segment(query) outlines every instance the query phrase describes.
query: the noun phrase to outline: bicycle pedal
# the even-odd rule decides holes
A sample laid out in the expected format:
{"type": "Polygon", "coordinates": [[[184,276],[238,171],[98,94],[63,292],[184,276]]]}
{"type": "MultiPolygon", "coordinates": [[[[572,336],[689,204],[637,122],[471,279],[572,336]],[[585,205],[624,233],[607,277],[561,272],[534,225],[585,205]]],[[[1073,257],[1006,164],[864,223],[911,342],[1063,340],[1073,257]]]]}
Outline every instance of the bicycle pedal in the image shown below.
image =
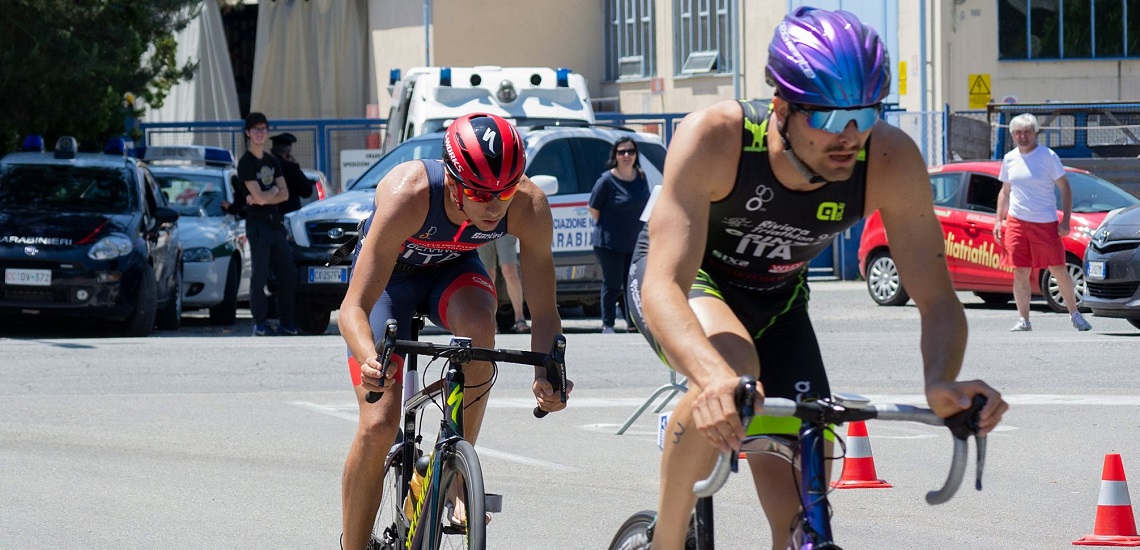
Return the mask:
{"type": "Polygon", "coordinates": [[[502,503],[503,497],[501,494],[485,493],[485,511],[491,513],[500,513],[502,510],[502,503]]]}
{"type": "Polygon", "coordinates": [[[460,524],[456,524],[448,522],[444,522],[442,526],[442,533],[446,535],[452,536],[461,535],[465,535],[467,531],[466,525],[460,524]]]}

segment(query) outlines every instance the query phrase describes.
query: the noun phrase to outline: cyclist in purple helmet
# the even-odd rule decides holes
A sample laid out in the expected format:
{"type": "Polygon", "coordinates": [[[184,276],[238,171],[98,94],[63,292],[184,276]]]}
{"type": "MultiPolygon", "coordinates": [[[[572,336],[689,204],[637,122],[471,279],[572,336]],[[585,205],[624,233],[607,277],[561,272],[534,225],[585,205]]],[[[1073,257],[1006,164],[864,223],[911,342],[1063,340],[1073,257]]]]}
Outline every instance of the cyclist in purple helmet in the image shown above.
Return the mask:
{"type": "MultiPolygon", "coordinates": [[[[746,431],[735,410],[733,395],[741,375],[757,376],[763,395],[796,399],[831,396],[819,346],[808,315],[808,263],[838,235],[878,209],[891,238],[891,253],[920,314],[925,397],[931,408],[944,417],[965,409],[977,393],[989,398],[980,416],[982,435],[995,428],[1008,406],[997,391],[981,380],[959,381],[967,337],[966,315],[950,284],[940,226],[933,213],[932,194],[924,160],[912,140],[900,130],[880,121],[880,103],[890,88],[888,54],[877,33],[848,12],[801,8],[785,18],[773,34],[766,73],[775,95],[770,103],[725,100],[687,116],[676,131],[667,156],[663,186],[634,254],[626,301],[641,332],[671,367],[687,377],[689,390],[675,408],[667,428],[653,549],[681,549],[694,501],[693,482],[706,477],[720,451],[739,450],[746,431]]],[[[773,548],[784,548],[799,505],[796,483],[785,460],[764,453],[750,455],[748,463],[772,533],[773,548]]],[[[797,437],[799,421],[759,416],[754,430],[797,437]]]]}

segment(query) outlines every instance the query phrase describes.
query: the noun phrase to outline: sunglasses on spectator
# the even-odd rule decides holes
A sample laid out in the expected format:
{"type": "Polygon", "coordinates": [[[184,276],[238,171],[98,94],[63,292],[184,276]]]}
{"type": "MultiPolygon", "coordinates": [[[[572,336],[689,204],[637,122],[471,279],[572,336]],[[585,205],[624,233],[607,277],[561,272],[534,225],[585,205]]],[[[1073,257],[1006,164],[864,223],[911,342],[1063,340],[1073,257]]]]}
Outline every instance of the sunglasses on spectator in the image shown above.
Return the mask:
{"type": "Polygon", "coordinates": [[[637,154],[637,149],[633,148],[628,149],[620,149],[616,150],[616,156],[628,155],[632,156],[637,154]]]}
{"type": "Polygon", "coordinates": [[[461,181],[459,183],[465,197],[477,203],[485,203],[490,201],[496,197],[501,201],[509,201],[518,190],[518,179],[514,183],[502,190],[493,192],[474,189],[461,181]]]}
{"type": "Polygon", "coordinates": [[[859,132],[868,131],[880,117],[882,105],[878,104],[872,106],[841,109],[824,109],[794,103],[790,103],[790,109],[794,112],[802,112],[807,116],[808,124],[811,128],[837,134],[842,133],[850,122],[854,121],[859,132]]]}

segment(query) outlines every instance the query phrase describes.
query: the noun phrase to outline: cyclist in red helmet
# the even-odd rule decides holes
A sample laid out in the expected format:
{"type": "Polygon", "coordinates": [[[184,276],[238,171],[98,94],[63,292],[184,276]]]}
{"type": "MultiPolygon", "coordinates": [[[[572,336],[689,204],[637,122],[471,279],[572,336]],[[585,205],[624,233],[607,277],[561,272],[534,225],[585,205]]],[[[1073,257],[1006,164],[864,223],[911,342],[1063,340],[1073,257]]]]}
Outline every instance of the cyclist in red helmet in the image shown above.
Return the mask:
{"type": "MultiPolygon", "coordinates": [[[[433,323],[459,336],[470,337],[476,347],[495,347],[496,291],[475,249],[508,233],[518,237],[525,298],[532,315],[532,350],[546,352],[555,335],[562,331],[555,295],[555,274],[552,253],[553,220],[545,194],[525,176],[526,154],[517,129],[499,116],[477,113],[458,118],[446,129],[443,160],[416,160],[400,164],[384,177],[376,189],[375,210],[362,227],[348,291],[340,309],[339,325],[348,348],[348,363],[359,406],[358,429],[346,461],[342,483],[344,549],[365,549],[381,497],[384,457],[394,442],[400,417],[402,369],[391,369],[383,390],[378,386],[380,367],[374,346],[387,319],[397,319],[400,339],[410,338],[410,322],[416,311],[426,309],[433,323]],[[396,396],[370,404],[364,400],[368,391],[387,391],[396,396]]],[[[473,444],[479,433],[492,374],[490,364],[475,362],[465,368],[466,385],[475,396],[464,411],[464,431],[473,444]]],[[[555,412],[565,407],[553,393],[542,369],[537,369],[532,388],[539,408],[555,412]]]]}

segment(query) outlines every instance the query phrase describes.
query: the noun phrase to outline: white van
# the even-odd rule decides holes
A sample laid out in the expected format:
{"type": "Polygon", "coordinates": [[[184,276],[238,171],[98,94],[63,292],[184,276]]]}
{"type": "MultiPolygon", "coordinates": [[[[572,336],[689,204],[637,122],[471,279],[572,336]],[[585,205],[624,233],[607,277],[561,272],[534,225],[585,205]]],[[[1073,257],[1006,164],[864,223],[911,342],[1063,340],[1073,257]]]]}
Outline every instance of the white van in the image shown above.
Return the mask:
{"type": "Polygon", "coordinates": [[[585,78],[569,69],[562,68],[478,66],[474,67],[415,67],[401,78],[398,70],[393,70],[390,79],[391,102],[384,150],[390,150],[396,145],[409,138],[442,130],[454,118],[472,112],[485,112],[501,116],[521,128],[543,125],[585,126],[596,122],[585,78]]]}

